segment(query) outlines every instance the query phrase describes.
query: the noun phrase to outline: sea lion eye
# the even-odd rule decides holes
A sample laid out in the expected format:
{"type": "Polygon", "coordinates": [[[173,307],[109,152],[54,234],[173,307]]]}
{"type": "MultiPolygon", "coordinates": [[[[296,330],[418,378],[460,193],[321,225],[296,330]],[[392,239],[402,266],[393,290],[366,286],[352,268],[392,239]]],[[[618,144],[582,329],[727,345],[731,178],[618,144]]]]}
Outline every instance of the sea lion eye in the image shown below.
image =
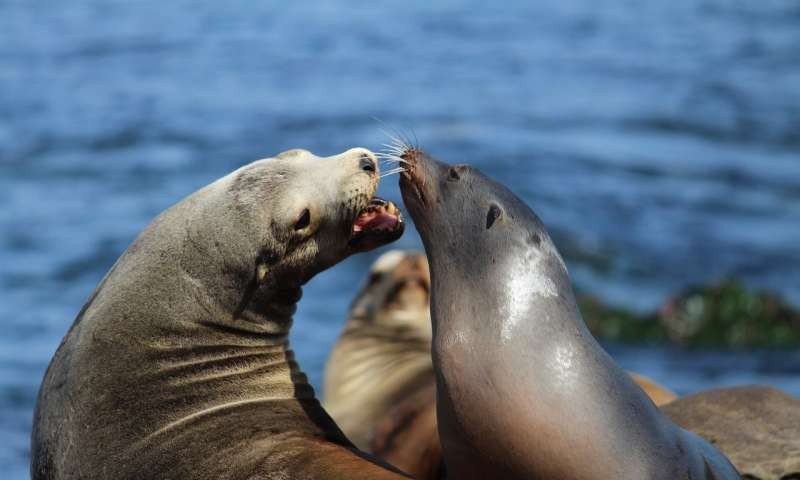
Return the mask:
{"type": "Polygon", "coordinates": [[[451,167],[448,172],[448,180],[453,181],[457,181],[460,179],[460,175],[455,167],[451,167]]]}
{"type": "Polygon", "coordinates": [[[375,173],[376,169],[375,163],[371,157],[365,154],[361,156],[360,162],[360,166],[363,171],[371,173],[375,173]]]}
{"type": "Polygon", "coordinates": [[[294,226],[294,230],[297,231],[301,230],[309,226],[310,222],[310,213],[309,209],[304,209],[303,211],[295,222],[294,226]]]}
{"type": "Polygon", "coordinates": [[[503,213],[501,209],[496,205],[492,204],[490,207],[487,214],[486,223],[486,229],[491,228],[495,221],[501,217],[503,213]]]}

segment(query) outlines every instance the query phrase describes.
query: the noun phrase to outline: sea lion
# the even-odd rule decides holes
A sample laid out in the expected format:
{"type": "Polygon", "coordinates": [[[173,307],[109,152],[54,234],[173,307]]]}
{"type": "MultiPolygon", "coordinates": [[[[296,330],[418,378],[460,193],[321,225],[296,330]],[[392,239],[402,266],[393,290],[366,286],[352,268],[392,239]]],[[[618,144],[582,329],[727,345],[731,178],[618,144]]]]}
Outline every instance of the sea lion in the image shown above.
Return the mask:
{"type": "MultiPolygon", "coordinates": [[[[430,277],[428,263],[423,252],[392,250],[377,258],[367,274],[362,287],[353,302],[349,317],[326,365],[323,406],[356,447],[375,455],[416,478],[423,480],[440,478],[443,472],[435,412],[435,383],[430,348],[432,338],[430,318],[430,277]]],[[[642,375],[629,372],[633,379],[657,405],[673,400],[675,394],[642,375]]]]}
{"type": "Polygon", "coordinates": [[[463,479],[509,478],[614,479],[731,479],[740,477],[726,457],[705,440],[673,424],[600,346],[587,329],[576,304],[567,271],[543,224],[523,201],[506,188],[468,166],[451,166],[438,162],[417,148],[405,147],[397,159],[405,169],[399,180],[403,199],[422,239],[431,267],[432,358],[436,377],[437,422],[448,477],[463,479]]]}
{"type": "Polygon", "coordinates": [[[373,196],[379,180],[377,158],[368,150],[360,148],[322,159],[304,150],[293,150],[243,167],[187,197],[157,217],[117,261],[87,301],[53,357],[41,387],[34,419],[31,472],[34,479],[114,478],[227,479],[331,479],[402,478],[401,474],[356,450],[322,408],[289,349],[288,334],[304,282],[353,253],[373,248],[398,238],[404,226],[395,206],[373,196]]]}
{"type": "Polygon", "coordinates": [[[422,252],[393,250],[380,256],[370,268],[363,286],[353,303],[349,317],[326,365],[323,405],[351,441],[362,450],[372,453],[417,479],[440,478],[442,462],[435,417],[435,383],[430,354],[431,330],[429,303],[430,280],[427,259],[422,252]]]}
{"type": "Polygon", "coordinates": [[[670,403],[679,397],[671,390],[659,384],[647,376],[633,372],[628,372],[628,373],[637,385],[643,390],[656,406],[661,406],[670,403]]]}
{"type": "Polygon", "coordinates": [[[371,267],[365,283],[353,303],[349,317],[326,365],[325,372],[323,405],[351,441],[362,450],[368,450],[372,442],[375,426],[400,402],[434,383],[433,367],[430,358],[431,326],[429,308],[429,271],[426,257],[422,253],[393,250],[382,255],[371,267]]]}
{"type": "Polygon", "coordinates": [[[742,386],[710,390],[686,396],[660,408],[677,424],[698,434],[712,443],[725,453],[745,478],[769,480],[800,478],[800,399],[773,388],[762,386],[742,386]]]}

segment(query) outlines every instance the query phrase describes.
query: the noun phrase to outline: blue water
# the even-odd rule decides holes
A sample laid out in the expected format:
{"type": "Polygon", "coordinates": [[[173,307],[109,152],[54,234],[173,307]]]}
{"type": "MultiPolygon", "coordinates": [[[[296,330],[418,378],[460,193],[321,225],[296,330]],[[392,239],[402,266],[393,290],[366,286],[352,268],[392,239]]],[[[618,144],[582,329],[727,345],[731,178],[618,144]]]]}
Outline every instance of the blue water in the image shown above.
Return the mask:
{"type": "MultiPolygon", "coordinates": [[[[510,186],[539,212],[565,256],[576,285],[609,301],[640,309],[656,307],[667,295],[687,285],[735,275],[753,287],[772,289],[800,305],[800,3],[793,1],[630,1],[562,0],[519,2],[351,2],[348,10],[335,2],[69,1],[0,0],[0,349],[0,469],[5,479],[26,477],[31,410],[45,365],[88,294],[133,238],[155,215],[184,196],[242,164],[297,146],[328,156],[358,145],[378,150],[387,139],[375,117],[415,135],[423,147],[447,161],[472,163],[510,186]]],[[[800,356],[797,352],[715,353],[609,345],[621,363],[685,393],[712,386],[754,382],[773,384],[800,395],[800,356]]],[[[316,385],[355,288],[376,253],[352,258],[315,279],[306,289],[292,337],[301,362],[316,385]]],[[[380,190],[390,198],[399,198],[394,176],[380,190]]],[[[404,248],[420,246],[411,230],[397,244],[404,248]]]]}

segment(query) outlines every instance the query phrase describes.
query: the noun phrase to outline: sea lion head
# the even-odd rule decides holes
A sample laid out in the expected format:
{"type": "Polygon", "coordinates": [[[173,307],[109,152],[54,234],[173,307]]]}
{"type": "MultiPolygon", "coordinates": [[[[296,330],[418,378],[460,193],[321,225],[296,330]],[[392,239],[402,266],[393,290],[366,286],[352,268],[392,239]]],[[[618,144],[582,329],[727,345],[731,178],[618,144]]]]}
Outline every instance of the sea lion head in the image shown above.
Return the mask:
{"type": "MultiPolygon", "coordinates": [[[[401,153],[405,172],[401,173],[400,186],[404,202],[421,236],[431,264],[434,296],[453,295],[454,308],[463,309],[460,315],[447,314],[438,317],[469,317],[469,308],[477,308],[497,318],[524,318],[534,302],[556,298],[562,291],[571,292],[565,266],[541,221],[528,206],[508,189],[469,165],[451,165],[438,161],[420,149],[410,148],[401,153]],[[453,287],[438,289],[436,279],[448,277],[458,278],[458,293],[453,287]]],[[[504,338],[510,335],[507,325],[515,325],[514,320],[504,322],[502,333],[504,338]]],[[[434,313],[438,306],[435,300],[432,306],[434,313]]]]}
{"type": "Polygon", "coordinates": [[[438,161],[423,151],[416,149],[407,149],[403,155],[406,171],[401,174],[400,183],[403,199],[428,251],[458,248],[459,254],[480,253],[484,256],[487,251],[496,254],[493,258],[503,254],[519,255],[532,250],[549,250],[552,244],[544,225],[529,206],[503,185],[491,179],[475,168],[467,164],[451,165],[438,161]]]}
{"type": "Polygon", "coordinates": [[[374,154],[367,149],[354,148],[340,154],[328,157],[319,157],[306,150],[298,149],[289,150],[269,159],[257,161],[233,173],[227,190],[233,201],[233,219],[259,251],[256,263],[261,270],[260,277],[268,277],[291,283],[303,284],[317,273],[339,262],[353,253],[367,251],[395,240],[403,233],[404,225],[399,209],[393,204],[374,196],[379,180],[379,164],[374,154]]]}
{"type": "Polygon", "coordinates": [[[414,251],[391,250],[379,257],[371,267],[365,282],[353,303],[351,310],[351,317],[365,323],[418,332],[421,336],[430,338],[430,326],[429,303],[430,277],[427,259],[423,253],[414,251]]]}

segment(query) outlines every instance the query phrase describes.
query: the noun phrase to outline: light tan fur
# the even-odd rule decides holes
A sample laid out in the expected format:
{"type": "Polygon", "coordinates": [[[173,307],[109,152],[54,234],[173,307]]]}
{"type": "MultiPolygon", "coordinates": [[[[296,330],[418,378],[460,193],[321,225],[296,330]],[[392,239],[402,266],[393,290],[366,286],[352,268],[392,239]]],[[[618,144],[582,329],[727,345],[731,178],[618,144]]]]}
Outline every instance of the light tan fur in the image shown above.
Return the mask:
{"type": "Polygon", "coordinates": [[[390,251],[378,259],[372,267],[364,285],[353,303],[349,318],[325,368],[324,405],[346,434],[359,448],[368,449],[372,441],[375,426],[384,418],[389,408],[413,394],[416,389],[433,384],[433,370],[430,357],[431,332],[429,306],[429,293],[430,283],[427,261],[424,254],[396,251],[390,251]]]}
{"type": "Polygon", "coordinates": [[[37,479],[136,479],[140,478],[189,479],[318,479],[401,478],[399,474],[371,459],[351,445],[320,405],[289,348],[288,336],[302,283],[355,252],[348,243],[352,223],[374,194],[378,181],[377,160],[367,149],[353,149],[324,159],[303,150],[292,150],[245,166],[193,194],[157,217],[122,255],[85,304],[51,362],[40,391],[32,436],[32,478],[37,479]],[[370,160],[376,167],[369,172],[362,167],[370,160]]]}

